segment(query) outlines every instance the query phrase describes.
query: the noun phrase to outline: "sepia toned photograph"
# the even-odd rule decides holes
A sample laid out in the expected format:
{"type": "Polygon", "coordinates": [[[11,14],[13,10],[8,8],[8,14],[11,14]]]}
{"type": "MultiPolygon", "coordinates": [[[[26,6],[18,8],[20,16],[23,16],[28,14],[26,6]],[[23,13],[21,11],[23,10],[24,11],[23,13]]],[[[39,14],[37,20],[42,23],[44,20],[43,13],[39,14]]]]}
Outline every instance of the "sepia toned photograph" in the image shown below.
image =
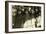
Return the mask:
{"type": "Polygon", "coordinates": [[[23,6],[15,5],[13,6],[12,7],[12,27],[15,28],[41,28],[41,22],[40,24],[41,16],[41,7],[39,6],[23,6]]]}
{"type": "Polygon", "coordinates": [[[44,9],[45,11],[44,7],[44,3],[37,3],[33,2],[35,3],[31,2],[18,2],[14,1],[16,2],[12,1],[14,2],[5,2],[6,4],[5,5],[6,9],[5,7],[6,14],[5,12],[6,16],[5,14],[6,18],[5,22],[6,21],[5,25],[6,29],[5,31],[8,32],[25,32],[28,31],[26,32],[31,31],[44,31],[45,27],[44,26],[45,22],[44,24],[44,9]]]}

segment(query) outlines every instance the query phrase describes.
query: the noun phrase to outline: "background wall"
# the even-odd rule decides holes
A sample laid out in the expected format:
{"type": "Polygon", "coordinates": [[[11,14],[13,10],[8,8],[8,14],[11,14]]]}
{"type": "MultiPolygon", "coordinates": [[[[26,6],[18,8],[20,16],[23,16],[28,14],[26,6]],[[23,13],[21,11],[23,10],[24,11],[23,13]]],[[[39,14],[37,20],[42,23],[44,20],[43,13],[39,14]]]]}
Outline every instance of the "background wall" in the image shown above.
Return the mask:
{"type": "MultiPolygon", "coordinates": [[[[5,32],[5,2],[6,0],[0,0],[0,34],[6,34],[5,32]]],[[[14,0],[14,1],[41,2],[41,3],[45,3],[45,15],[46,15],[46,0],[14,0]]],[[[46,29],[45,29],[45,31],[41,31],[41,32],[25,32],[25,33],[7,33],[7,34],[46,34],[46,29]]],[[[45,21],[45,28],[46,28],[46,21],[45,21]]],[[[10,0],[10,1],[13,1],[13,0],[10,0]]],[[[9,1],[9,0],[8,0],[9,1]]],[[[45,17],[46,17],[46,16],[45,17]]],[[[46,19],[46,18],[45,19],[46,19]]]]}

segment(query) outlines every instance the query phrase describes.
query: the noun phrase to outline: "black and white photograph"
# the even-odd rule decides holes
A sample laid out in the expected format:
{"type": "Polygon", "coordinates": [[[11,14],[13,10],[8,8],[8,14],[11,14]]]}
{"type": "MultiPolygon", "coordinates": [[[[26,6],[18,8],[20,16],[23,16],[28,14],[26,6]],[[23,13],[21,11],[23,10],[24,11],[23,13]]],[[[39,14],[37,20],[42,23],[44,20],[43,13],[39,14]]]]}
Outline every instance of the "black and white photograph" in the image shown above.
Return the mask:
{"type": "Polygon", "coordinates": [[[44,10],[45,12],[44,7],[44,3],[40,3],[30,2],[18,2],[14,1],[12,2],[5,2],[5,14],[6,18],[5,23],[6,21],[5,26],[6,26],[5,29],[6,27],[6,32],[25,32],[28,31],[26,32],[31,31],[44,31],[45,27],[43,26],[45,25],[44,20],[44,10]]]}

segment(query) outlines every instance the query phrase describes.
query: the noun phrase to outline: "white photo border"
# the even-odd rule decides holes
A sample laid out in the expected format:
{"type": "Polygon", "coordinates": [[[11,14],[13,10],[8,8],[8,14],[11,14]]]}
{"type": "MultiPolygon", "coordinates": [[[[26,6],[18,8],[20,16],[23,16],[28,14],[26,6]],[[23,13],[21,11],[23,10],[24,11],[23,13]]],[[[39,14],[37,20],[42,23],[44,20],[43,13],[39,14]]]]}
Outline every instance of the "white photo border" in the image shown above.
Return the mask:
{"type": "MultiPolygon", "coordinates": [[[[15,1],[11,2],[12,1],[8,2],[8,32],[15,32],[19,31],[17,32],[22,31],[36,31],[40,30],[38,31],[42,30],[41,31],[45,29],[44,24],[45,26],[44,19],[44,6],[41,2],[41,4],[37,3],[39,4],[35,3],[31,2],[33,3],[27,2],[23,3],[25,2],[13,2],[15,1]],[[12,26],[12,5],[16,5],[27,6],[40,6],[41,8],[41,12],[42,10],[41,15],[42,16],[41,19],[42,17],[41,22],[41,26],[42,24],[41,28],[25,28],[13,29],[12,26]]],[[[5,10],[6,10],[6,9],[5,8],[5,10]]]]}

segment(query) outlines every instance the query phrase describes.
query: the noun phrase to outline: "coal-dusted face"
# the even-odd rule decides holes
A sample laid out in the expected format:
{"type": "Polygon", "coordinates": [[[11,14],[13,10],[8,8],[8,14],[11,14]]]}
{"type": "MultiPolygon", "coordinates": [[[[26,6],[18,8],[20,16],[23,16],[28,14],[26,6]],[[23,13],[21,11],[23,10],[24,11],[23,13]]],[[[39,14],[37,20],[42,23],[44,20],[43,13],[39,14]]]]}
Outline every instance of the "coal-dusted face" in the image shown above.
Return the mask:
{"type": "Polygon", "coordinates": [[[26,28],[28,26],[29,23],[31,27],[33,27],[31,24],[33,24],[34,25],[34,27],[41,27],[41,25],[36,25],[40,23],[38,20],[41,20],[39,18],[41,18],[41,7],[40,6],[20,6],[20,5],[14,5],[12,6],[12,22],[13,22],[13,28],[26,28]],[[28,22],[29,20],[30,22],[28,22]],[[26,24],[28,22],[28,24],[26,24]],[[24,25],[25,23],[26,25],[24,25]],[[34,21],[34,20],[36,20],[34,21]],[[38,18],[38,19],[37,19],[38,18]],[[38,22],[39,22],[39,23],[38,22]],[[33,23],[34,23],[34,24],[33,23]],[[27,26],[26,25],[27,25],[27,26]]]}

